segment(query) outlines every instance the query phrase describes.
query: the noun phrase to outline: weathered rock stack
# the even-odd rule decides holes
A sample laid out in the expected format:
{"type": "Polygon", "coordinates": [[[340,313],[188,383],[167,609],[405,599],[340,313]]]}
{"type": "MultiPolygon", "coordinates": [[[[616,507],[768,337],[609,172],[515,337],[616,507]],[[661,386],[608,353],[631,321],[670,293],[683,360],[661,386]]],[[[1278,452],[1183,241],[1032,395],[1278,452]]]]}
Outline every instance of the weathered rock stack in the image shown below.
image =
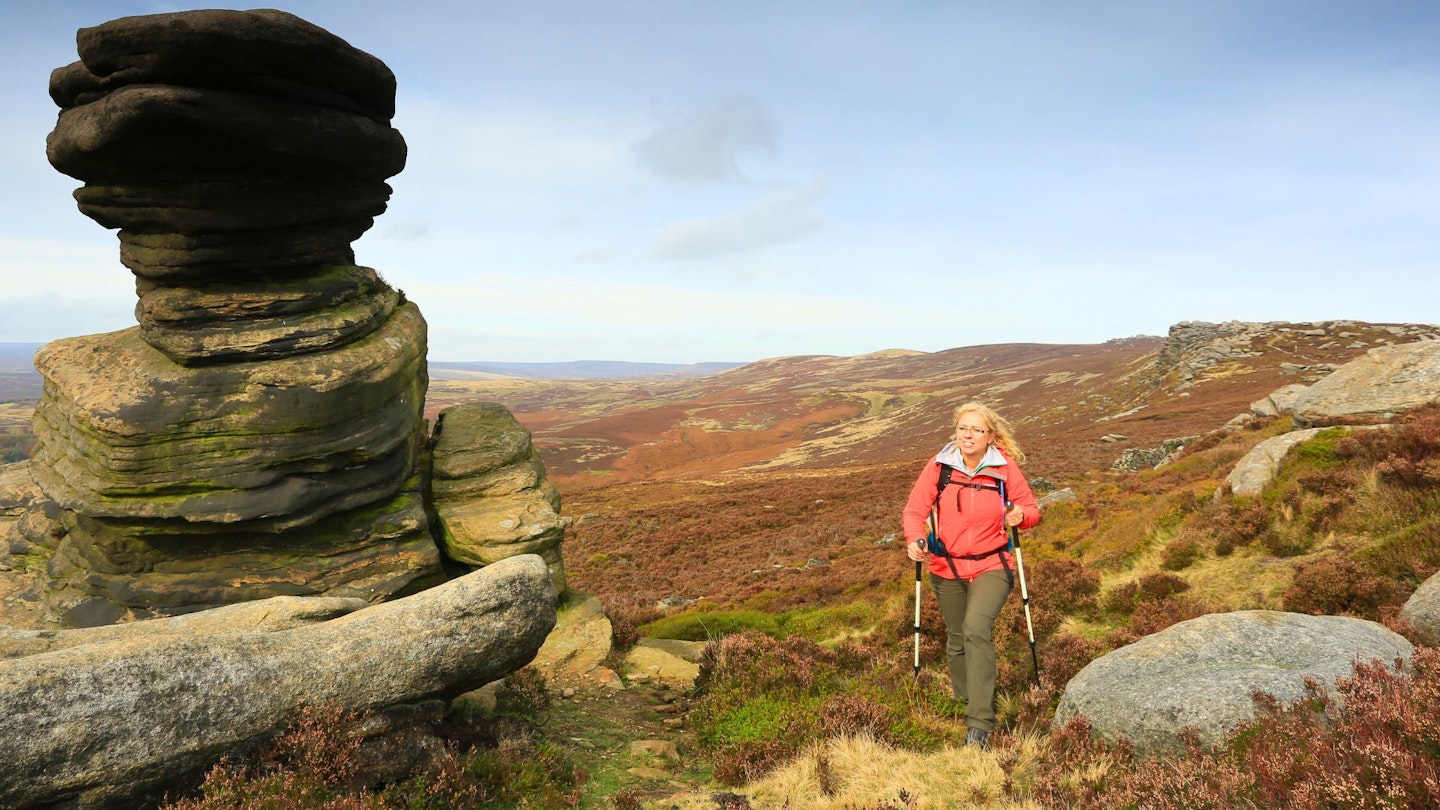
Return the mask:
{"type": "Polygon", "coordinates": [[[21,523],[28,540],[54,547],[49,599],[71,624],[88,625],[285,594],[323,594],[381,600],[440,570],[417,473],[424,436],[426,325],[417,308],[367,268],[355,266],[351,245],[384,210],[391,190],[384,180],[403,169],[407,147],[389,121],[394,111],[395,79],[385,64],[316,26],[281,11],[203,11],[122,18],[78,32],[79,61],[52,73],[50,94],[62,110],[46,147],[53,166],[86,184],[75,193],[81,212],[119,233],[122,262],[138,280],[137,329],[55,341],[36,356],[46,387],[34,419],[39,445],[31,471],[48,503],[21,523]]]}
{"type": "Polygon", "coordinates": [[[530,433],[502,406],[492,403],[476,403],[453,406],[441,412],[435,428],[431,489],[442,547],[449,558],[479,568],[522,553],[540,555],[547,565],[557,592],[563,595],[567,590],[561,545],[567,521],[560,515],[560,494],[546,478],[543,463],[533,446],[530,433]]]}

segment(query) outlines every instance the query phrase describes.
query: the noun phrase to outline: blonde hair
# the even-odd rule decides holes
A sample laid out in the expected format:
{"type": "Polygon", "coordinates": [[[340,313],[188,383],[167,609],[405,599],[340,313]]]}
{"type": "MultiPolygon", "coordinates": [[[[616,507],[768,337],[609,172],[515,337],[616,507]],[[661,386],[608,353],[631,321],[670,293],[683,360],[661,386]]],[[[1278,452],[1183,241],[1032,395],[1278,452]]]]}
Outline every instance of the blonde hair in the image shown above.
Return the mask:
{"type": "Polygon", "coordinates": [[[960,418],[969,413],[976,413],[982,416],[993,433],[993,443],[1003,451],[1007,458],[1019,464],[1025,463],[1026,457],[1013,435],[1013,431],[1008,421],[987,405],[972,401],[956,407],[952,421],[952,427],[958,427],[960,418]]]}

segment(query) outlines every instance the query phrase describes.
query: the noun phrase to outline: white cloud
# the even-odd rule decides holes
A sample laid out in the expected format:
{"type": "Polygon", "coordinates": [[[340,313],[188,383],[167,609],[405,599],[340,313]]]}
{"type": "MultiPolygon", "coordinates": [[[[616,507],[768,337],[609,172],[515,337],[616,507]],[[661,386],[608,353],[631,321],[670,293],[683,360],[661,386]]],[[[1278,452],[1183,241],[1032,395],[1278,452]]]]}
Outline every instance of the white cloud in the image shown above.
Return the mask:
{"type": "Polygon", "coordinates": [[[594,264],[606,264],[615,261],[616,255],[614,251],[610,249],[601,247],[593,247],[580,250],[576,255],[575,261],[579,263],[594,264]]]}
{"type": "Polygon", "coordinates": [[[641,165],[662,178],[697,183],[747,182],[746,177],[739,167],[737,158],[750,153],[773,155],[778,147],[779,127],[773,115],[765,105],[751,97],[738,94],[715,99],[680,119],[666,123],[634,147],[635,156],[641,165]]]}
{"type": "Polygon", "coordinates": [[[483,195],[490,187],[571,186],[614,180],[631,172],[626,140],[638,126],[624,118],[535,110],[494,111],[479,113],[430,100],[402,104],[393,123],[404,135],[409,146],[409,166],[396,180],[422,175],[427,181],[444,180],[456,185],[478,183],[482,185],[468,190],[483,195]]]}
{"type": "Polygon", "coordinates": [[[824,225],[827,219],[816,209],[828,190],[829,181],[821,180],[799,189],[765,196],[742,209],[707,219],[694,219],[678,222],[666,228],[659,237],[653,251],[657,258],[677,260],[701,259],[722,255],[751,252],[793,240],[824,225]]]}

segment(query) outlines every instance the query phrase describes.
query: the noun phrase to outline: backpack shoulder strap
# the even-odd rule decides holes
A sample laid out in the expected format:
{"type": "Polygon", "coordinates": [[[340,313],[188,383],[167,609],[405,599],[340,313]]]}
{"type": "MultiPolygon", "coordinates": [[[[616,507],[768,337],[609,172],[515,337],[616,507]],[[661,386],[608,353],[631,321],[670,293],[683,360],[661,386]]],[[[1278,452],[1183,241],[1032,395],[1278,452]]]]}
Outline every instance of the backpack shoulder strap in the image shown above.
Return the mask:
{"type": "Polygon", "coordinates": [[[950,483],[954,470],[953,466],[940,462],[936,462],[940,464],[940,472],[937,484],[936,497],[935,499],[937,506],[942,492],[950,483]]]}

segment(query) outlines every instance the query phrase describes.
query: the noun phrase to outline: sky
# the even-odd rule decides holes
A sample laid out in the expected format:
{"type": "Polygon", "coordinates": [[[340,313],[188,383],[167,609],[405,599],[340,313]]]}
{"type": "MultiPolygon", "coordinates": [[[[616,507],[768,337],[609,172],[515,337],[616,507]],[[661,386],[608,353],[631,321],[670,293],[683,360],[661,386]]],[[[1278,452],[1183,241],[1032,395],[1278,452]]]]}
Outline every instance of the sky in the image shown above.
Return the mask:
{"type": "MultiPolygon", "coordinates": [[[[300,0],[275,3],[384,61],[398,77],[396,126],[410,148],[386,212],[354,246],[357,258],[417,302],[428,323],[431,361],[740,362],[795,354],[856,355],[896,348],[926,351],[994,343],[1094,343],[1141,334],[1164,335],[1174,322],[1358,320],[1401,324],[1440,322],[1440,2],[1429,0],[1225,0],[861,2],[838,0],[461,1],[300,0]]],[[[134,278],[119,262],[117,237],[78,212],[71,195],[78,183],[48,165],[43,146],[58,111],[47,95],[49,71],[76,60],[75,31],[116,17],[231,5],[104,0],[0,0],[0,342],[37,342],[134,326],[134,278]]]]}

